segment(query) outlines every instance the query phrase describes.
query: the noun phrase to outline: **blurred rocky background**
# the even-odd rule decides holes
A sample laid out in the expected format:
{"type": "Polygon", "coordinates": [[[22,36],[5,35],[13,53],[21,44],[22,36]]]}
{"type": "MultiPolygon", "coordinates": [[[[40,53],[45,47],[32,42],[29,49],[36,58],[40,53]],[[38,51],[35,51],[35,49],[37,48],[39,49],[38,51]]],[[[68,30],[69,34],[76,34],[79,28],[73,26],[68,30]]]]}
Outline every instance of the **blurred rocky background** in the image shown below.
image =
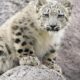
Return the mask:
{"type": "Polygon", "coordinates": [[[1,25],[9,18],[17,12],[19,11],[29,3],[29,1],[32,1],[30,0],[0,0],[0,25],[1,25]]]}
{"type": "MultiPolygon", "coordinates": [[[[59,56],[57,58],[57,63],[62,67],[63,73],[66,77],[67,79],[68,80],[80,80],[80,0],[70,0],[73,5],[73,8],[70,22],[69,23],[67,30],[66,28],[65,36],[62,41],[61,47],[59,51],[58,50],[59,56]]],[[[21,10],[21,9],[27,5],[30,0],[0,0],[0,25],[1,25],[9,18],[17,12],[21,10]]]]}

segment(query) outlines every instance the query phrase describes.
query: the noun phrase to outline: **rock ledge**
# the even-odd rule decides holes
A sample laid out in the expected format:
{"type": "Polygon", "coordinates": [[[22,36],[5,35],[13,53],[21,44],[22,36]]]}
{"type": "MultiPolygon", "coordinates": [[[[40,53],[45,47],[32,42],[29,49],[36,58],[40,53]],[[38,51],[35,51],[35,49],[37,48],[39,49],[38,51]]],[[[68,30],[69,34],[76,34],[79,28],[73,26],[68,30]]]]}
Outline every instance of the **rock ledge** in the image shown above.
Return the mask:
{"type": "Polygon", "coordinates": [[[8,71],[2,75],[0,76],[0,80],[66,80],[62,75],[53,70],[47,68],[42,65],[40,66],[35,66],[37,67],[29,66],[19,66],[15,68],[8,71]]]}

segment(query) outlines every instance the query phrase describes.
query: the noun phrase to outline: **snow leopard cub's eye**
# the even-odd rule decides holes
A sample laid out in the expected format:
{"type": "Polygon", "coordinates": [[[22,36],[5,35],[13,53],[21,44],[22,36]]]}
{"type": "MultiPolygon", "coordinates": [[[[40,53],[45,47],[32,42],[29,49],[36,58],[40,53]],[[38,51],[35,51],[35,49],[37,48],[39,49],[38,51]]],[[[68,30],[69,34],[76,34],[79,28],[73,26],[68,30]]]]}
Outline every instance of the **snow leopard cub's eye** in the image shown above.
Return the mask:
{"type": "Polygon", "coordinates": [[[58,18],[60,18],[64,17],[64,14],[58,14],[58,18]]]}
{"type": "Polygon", "coordinates": [[[45,10],[47,11],[43,13],[43,17],[49,17],[49,10],[45,10]]]}
{"type": "Polygon", "coordinates": [[[49,15],[50,14],[46,13],[42,15],[45,17],[49,17],[49,15]]]}
{"type": "Polygon", "coordinates": [[[62,11],[58,10],[58,16],[56,17],[61,18],[65,17],[64,16],[64,13],[62,11]]]}

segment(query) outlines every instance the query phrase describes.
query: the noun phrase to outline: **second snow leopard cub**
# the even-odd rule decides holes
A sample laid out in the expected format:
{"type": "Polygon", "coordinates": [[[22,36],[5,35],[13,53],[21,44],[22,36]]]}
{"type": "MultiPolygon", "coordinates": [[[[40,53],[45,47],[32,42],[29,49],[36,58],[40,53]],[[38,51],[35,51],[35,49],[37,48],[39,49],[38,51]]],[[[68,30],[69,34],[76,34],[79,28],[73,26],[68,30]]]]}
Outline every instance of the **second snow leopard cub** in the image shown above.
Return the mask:
{"type": "Polygon", "coordinates": [[[31,1],[25,8],[16,14],[3,25],[0,28],[0,73],[2,73],[15,66],[20,65],[26,65],[24,64],[32,65],[36,65],[40,64],[40,62],[44,64],[50,68],[55,68],[54,66],[56,58],[56,56],[54,58],[54,54],[56,55],[56,52],[60,45],[60,40],[64,33],[65,27],[67,24],[68,20],[70,16],[71,10],[71,6],[70,2],[66,1],[65,2],[66,5],[63,5],[65,4],[52,1],[54,2],[49,2],[45,0],[34,0],[36,1],[31,1]]]}

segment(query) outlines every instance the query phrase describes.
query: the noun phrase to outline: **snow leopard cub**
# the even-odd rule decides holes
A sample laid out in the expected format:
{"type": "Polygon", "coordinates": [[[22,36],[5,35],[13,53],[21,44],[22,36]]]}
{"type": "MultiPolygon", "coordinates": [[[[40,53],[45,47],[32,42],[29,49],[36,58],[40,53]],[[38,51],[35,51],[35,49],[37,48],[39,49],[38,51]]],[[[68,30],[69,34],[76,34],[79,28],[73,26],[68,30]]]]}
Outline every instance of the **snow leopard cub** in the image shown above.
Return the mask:
{"type": "Polygon", "coordinates": [[[51,65],[48,65],[49,68],[55,64],[53,63],[52,65],[51,61],[53,56],[52,55],[50,60],[50,58],[50,55],[55,54],[56,56],[56,52],[60,45],[61,37],[63,36],[64,32],[65,29],[70,16],[71,4],[66,2],[67,5],[70,4],[69,6],[66,6],[62,3],[54,2],[43,0],[34,0],[36,1],[31,1],[24,9],[17,13],[5,23],[0,27],[0,72],[1,74],[9,69],[10,69],[16,66],[21,65],[39,65],[40,63],[46,65],[46,67],[48,63],[51,65]],[[31,59],[30,61],[27,59],[31,59]],[[47,55],[48,53],[49,55],[49,56],[47,55]],[[50,63],[48,62],[50,61],[50,63]]]}

